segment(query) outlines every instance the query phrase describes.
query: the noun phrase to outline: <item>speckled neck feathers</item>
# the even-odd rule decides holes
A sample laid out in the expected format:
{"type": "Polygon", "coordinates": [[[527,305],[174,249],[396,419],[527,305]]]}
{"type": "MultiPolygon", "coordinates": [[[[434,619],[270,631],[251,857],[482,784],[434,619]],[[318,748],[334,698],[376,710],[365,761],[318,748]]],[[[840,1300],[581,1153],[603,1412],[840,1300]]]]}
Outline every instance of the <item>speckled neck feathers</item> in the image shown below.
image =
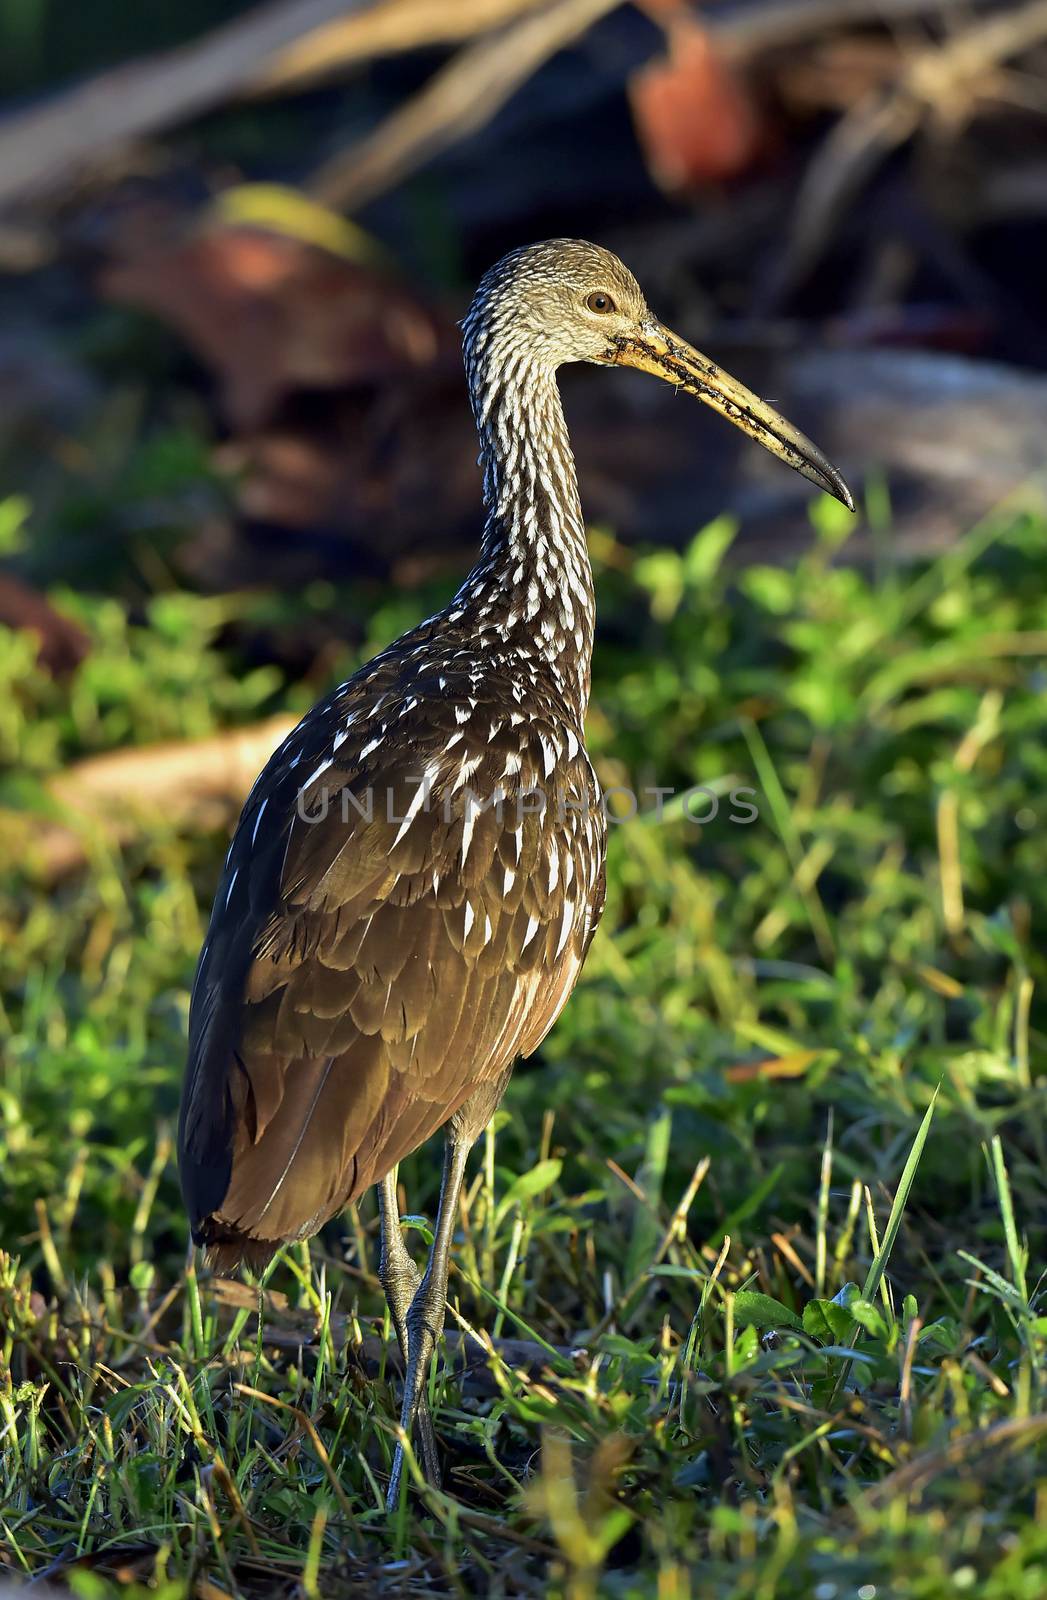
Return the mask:
{"type": "Polygon", "coordinates": [[[553,363],[532,351],[523,330],[486,302],[481,291],[463,325],[466,369],[479,436],[486,520],[480,559],[461,587],[451,613],[474,626],[487,653],[505,652],[546,672],[580,721],[588,703],[594,620],[593,582],[573,460],[553,363]]]}

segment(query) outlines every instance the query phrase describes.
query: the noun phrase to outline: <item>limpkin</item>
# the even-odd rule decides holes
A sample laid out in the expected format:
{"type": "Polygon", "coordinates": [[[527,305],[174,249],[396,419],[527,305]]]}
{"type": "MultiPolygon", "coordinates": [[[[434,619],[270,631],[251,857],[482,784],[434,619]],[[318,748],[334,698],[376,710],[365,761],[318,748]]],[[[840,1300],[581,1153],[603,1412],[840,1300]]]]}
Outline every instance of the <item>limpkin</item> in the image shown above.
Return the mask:
{"type": "MultiPolygon", "coordinates": [[[[570,995],[598,924],[604,896],[605,815],[584,740],[594,623],[593,584],[575,472],[555,375],[560,364],[577,361],[642,368],[707,403],[828,493],[853,506],[843,478],[803,434],[652,317],[636,279],[613,254],[588,242],[555,240],[512,251],[485,274],[464,322],[464,358],[480,445],[486,520],[479,559],[450,604],[391,645],[310,711],[269,760],[245,804],[226,859],[192,993],[188,1061],[179,1132],[180,1173],[194,1238],[218,1265],[265,1263],[283,1242],[308,1237],[369,1186],[379,1184],[381,1280],[406,1364],[401,1421],[405,1437],[417,1422],[425,1472],[434,1479],[438,1462],[422,1387],[445,1317],[448,1258],[468,1152],[498,1105],[515,1061],[538,1048],[570,995]],[[396,1164],[442,1126],[447,1135],[433,1247],[421,1278],[403,1241],[397,1207],[396,1164]]],[[[398,1446],[389,1487],[390,1506],[397,1501],[404,1457],[398,1446]]]]}

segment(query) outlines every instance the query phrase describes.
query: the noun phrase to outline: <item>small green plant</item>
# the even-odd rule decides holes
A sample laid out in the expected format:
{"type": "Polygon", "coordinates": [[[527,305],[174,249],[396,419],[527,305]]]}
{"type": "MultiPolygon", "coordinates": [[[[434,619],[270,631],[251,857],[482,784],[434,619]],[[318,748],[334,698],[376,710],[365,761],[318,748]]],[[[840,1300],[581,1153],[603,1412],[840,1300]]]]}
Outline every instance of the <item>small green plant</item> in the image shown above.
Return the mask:
{"type": "MultiPolygon", "coordinates": [[[[448,1360],[434,1367],[429,1390],[446,1458],[445,1484],[384,1514],[384,1481],[394,1449],[396,1358],[375,1273],[375,1217],[370,1199],[252,1284],[186,1269],[186,1226],[170,1161],[189,990],[225,837],[156,825],[50,890],[14,861],[0,886],[0,1572],[44,1574],[84,1595],[398,1592],[744,1600],[1037,1600],[1047,1589],[1044,1063],[1047,961],[1047,698],[1043,685],[1047,520],[1017,507],[989,520],[934,563],[870,574],[830,562],[844,530],[821,505],[813,550],[792,568],[724,565],[734,525],[718,520],[683,551],[630,552],[596,534],[601,626],[590,729],[603,784],[672,789],[665,806],[611,826],[607,916],[577,993],[537,1059],[522,1065],[470,1174],[453,1258],[448,1360]],[[694,822],[685,796],[755,790],[753,820],[694,822]]],[[[54,592],[89,632],[93,650],[67,683],[54,683],[21,636],[0,635],[0,748],[38,787],[79,757],[143,741],[184,738],[310,703],[317,689],[238,659],[229,616],[272,600],[205,600],[168,585],[141,606],[54,592]]],[[[409,1240],[428,1237],[439,1160],[424,1150],[403,1164],[409,1240]]],[[[420,614],[429,600],[393,595],[374,608],[365,651],[420,614]]],[[[279,612],[368,609],[366,597],[316,591],[279,612]]],[[[177,478],[183,453],[168,451],[149,471],[177,478]]],[[[869,513],[886,540],[884,495],[869,513]]]]}

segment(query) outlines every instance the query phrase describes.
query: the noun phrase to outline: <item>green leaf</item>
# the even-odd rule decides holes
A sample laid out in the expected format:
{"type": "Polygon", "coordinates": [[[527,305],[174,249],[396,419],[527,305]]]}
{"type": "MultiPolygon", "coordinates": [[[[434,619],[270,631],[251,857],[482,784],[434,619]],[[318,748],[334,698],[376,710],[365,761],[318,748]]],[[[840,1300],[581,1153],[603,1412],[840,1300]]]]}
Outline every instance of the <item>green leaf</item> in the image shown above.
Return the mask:
{"type": "Polygon", "coordinates": [[[908,1197],[931,1125],[939,1092],[936,1088],[918,1130],[901,1176],[886,1228],[879,1248],[862,1288],[862,1299],[871,1300],[879,1287],[899,1231],[908,1197]]]}
{"type": "Polygon", "coordinates": [[[867,1366],[876,1366],[876,1358],[867,1352],[859,1350],[852,1345],[836,1344],[825,1347],[822,1353],[826,1357],[846,1360],[848,1365],[857,1360],[867,1366]]]}
{"type": "Polygon", "coordinates": [[[156,1274],[154,1262],[141,1260],[133,1264],[130,1270],[129,1279],[131,1286],[139,1292],[146,1292],[152,1287],[156,1274]]]}
{"type": "Polygon", "coordinates": [[[27,547],[28,539],[26,527],[30,513],[30,503],[24,496],[12,495],[0,501],[0,556],[9,556],[17,554],[27,547]]]}
{"type": "Polygon", "coordinates": [[[736,1327],[753,1327],[758,1329],[777,1328],[789,1328],[800,1330],[803,1325],[797,1314],[772,1297],[758,1292],[742,1290],[736,1293],[734,1299],[734,1317],[736,1327]]]}
{"type": "Polygon", "coordinates": [[[822,1344],[847,1343],[855,1321],[849,1311],[834,1300],[814,1299],[806,1304],[803,1310],[802,1325],[805,1332],[822,1344]]]}
{"type": "Polygon", "coordinates": [[[623,1281],[628,1286],[634,1283],[651,1263],[664,1230],[659,1215],[659,1206],[670,1146],[672,1115],[668,1108],[662,1106],[648,1126],[645,1154],[636,1180],[646,1199],[636,1201],[623,1281]]]}
{"type": "Polygon", "coordinates": [[[958,1351],[962,1343],[962,1330],[960,1324],[952,1317],[942,1317],[930,1323],[922,1329],[919,1338],[920,1345],[928,1344],[945,1350],[958,1351]]]}
{"type": "Polygon", "coordinates": [[[759,607],[773,615],[782,616],[789,612],[794,603],[795,585],[793,574],[789,568],[756,565],[749,568],[740,579],[740,587],[759,607]]]}
{"type": "Polygon", "coordinates": [[[26,772],[7,772],[0,775],[0,806],[5,810],[21,812],[51,820],[61,821],[65,815],[61,804],[39,776],[26,772]]]}
{"type": "Polygon", "coordinates": [[[536,1164],[534,1168],[518,1177],[510,1186],[503,1196],[496,1209],[496,1222],[500,1221],[514,1205],[522,1205],[558,1180],[562,1169],[562,1161],[557,1158],[549,1158],[536,1164]]]}
{"type": "Polygon", "coordinates": [[[683,565],[686,581],[697,589],[706,589],[720,568],[724,556],[737,534],[739,522],[733,517],[722,514],[698,532],[688,547],[683,558],[683,565]]]}
{"type": "Polygon", "coordinates": [[[755,1360],[759,1353],[759,1338],[756,1326],[748,1325],[739,1334],[736,1330],[733,1355],[735,1371],[755,1360]]]}
{"type": "Polygon", "coordinates": [[[400,1219],[401,1227],[415,1229],[422,1237],[423,1241],[428,1248],[432,1245],[434,1237],[431,1224],[428,1218],[419,1214],[403,1214],[400,1219]]]}
{"type": "MultiPolygon", "coordinates": [[[[861,1299],[869,1303],[878,1290],[899,1231],[905,1208],[931,1125],[939,1092],[936,1088],[916,1135],[900,1179],[895,1197],[881,1243],[862,1288],[861,1299]]],[[[833,1402],[837,1400],[845,1384],[851,1363],[848,1359],[840,1368],[833,1391],[833,1402]]]]}
{"type": "Polygon", "coordinates": [[[1012,1281],[1021,1300],[1027,1304],[1028,1296],[1026,1269],[1028,1262],[1028,1252],[1019,1242],[1012,1201],[1010,1182],[1000,1137],[996,1135],[992,1140],[989,1158],[1003,1224],[1012,1281]]]}
{"type": "Polygon", "coordinates": [[[849,1313],[864,1330],[875,1337],[886,1338],[889,1332],[886,1322],[879,1308],[870,1301],[857,1297],[848,1306],[849,1313]]]}
{"type": "Polygon", "coordinates": [[[1025,1308],[1026,1302],[1021,1293],[1000,1274],[966,1250],[958,1250],[957,1257],[975,1268],[984,1281],[973,1279],[965,1280],[972,1286],[984,1293],[993,1293],[1002,1301],[1019,1312],[1025,1308]]]}
{"type": "Polygon", "coordinates": [[[683,595],[683,571],[681,559],[677,552],[663,549],[638,558],[633,569],[634,580],[650,594],[650,609],[656,621],[667,622],[675,615],[683,595]]]}
{"type": "Polygon", "coordinates": [[[831,550],[835,550],[849,537],[855,526],[853,515],[835,498],[827,494],[822,494],[809,506],[809,516],[822,544],[831,550]]]}

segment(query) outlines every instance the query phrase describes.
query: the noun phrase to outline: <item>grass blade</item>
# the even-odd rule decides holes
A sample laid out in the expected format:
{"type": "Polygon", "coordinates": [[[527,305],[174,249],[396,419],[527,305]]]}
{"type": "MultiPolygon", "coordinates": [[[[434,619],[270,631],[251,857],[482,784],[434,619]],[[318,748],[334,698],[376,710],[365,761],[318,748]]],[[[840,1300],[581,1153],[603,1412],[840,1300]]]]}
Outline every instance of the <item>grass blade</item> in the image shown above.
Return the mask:
{"type": "MultiPolygon", "coordinates": [[[[936,1087],[918,1130],[900,1178],[888,1221],[881,1241],[863,1285],[861,1298],[868,1301],[876,1294],[881,1283],[899,1231],[909,1195],[930,1129],[939,1092],[936,1087]]],[[[848,1359],[841,1367],[833,1389],[831,1405],[835,1405],[851,1370],[852,1360],[848,1359]]],[[[860,1326],[855,1323],[850,1342],[854,1345],[861,1336],[860,1326]]]]}

